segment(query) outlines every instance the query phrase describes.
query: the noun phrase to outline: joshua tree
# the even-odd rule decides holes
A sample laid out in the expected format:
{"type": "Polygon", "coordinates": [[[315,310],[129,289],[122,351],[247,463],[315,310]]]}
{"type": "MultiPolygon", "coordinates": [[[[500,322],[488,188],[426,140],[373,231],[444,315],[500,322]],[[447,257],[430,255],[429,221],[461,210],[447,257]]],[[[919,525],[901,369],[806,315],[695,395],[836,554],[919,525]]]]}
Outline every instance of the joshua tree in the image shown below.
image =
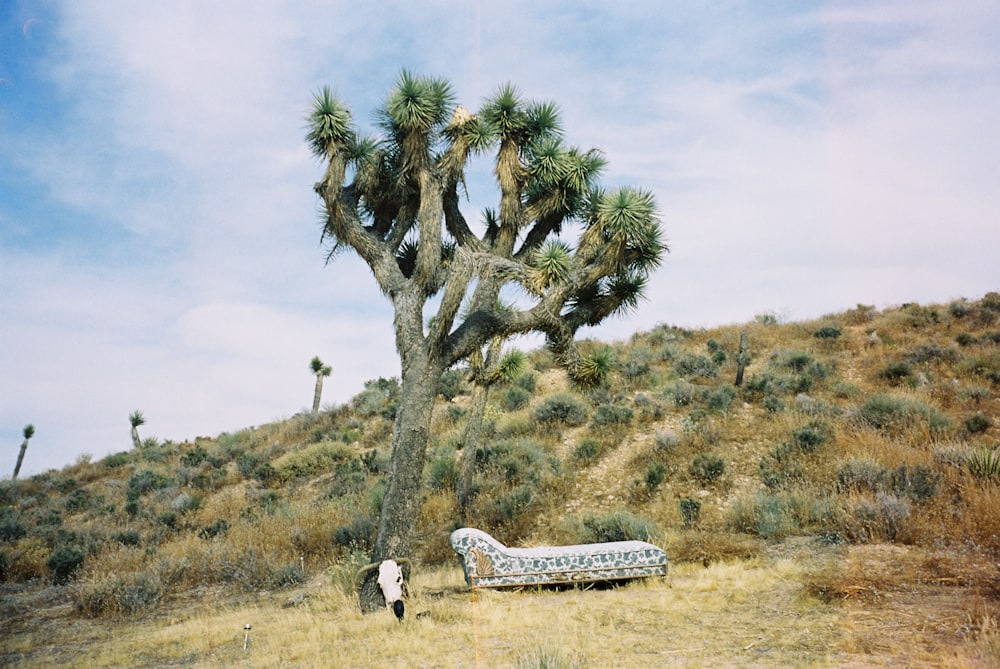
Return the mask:
{"type": "Polygon", "coordinates": [[[12,476],[12,480],[16,480],[19,474],[28,445],[29,440],[33,437],[35,430],[34,426],[32,424],[28,424],[23,429],[23,440],[12,476]]]}
{"type": "MultiPolygon", "coordinates": [[[[326,167],[315,188],[323,207],[323,237],[330,242],[328,262],[342,249],[352,249],[370,268],[379,287],[393,305],[396,346],[401,364],[401,393],[393,433],[390,465],[372,560],[407,557],[420,504],[421,481],[435,393],[442,373],[458,361],[469,359],[496,338],[539,331],[572,381],[583,386],[599,382],[601,366],[580,354],[573,343],[577,331],[637,305],[649,276],[665,252],[652,193],[631,187],[604,189],[595,184],[605,159],[597,150],[584,151],[564,145],[555,104],[524,101],[512,85],[504,85],[474,114],[454,104],[450,85],[445,81],[403,72],[378,113],[383,138],[363,137],[352,124],[350,112],[327,87],[316,94],[309,116],[307,142],[326,167]],[[459,208],[469,156],[493,151],[499,194],[499,211],[487,213],[484,226],[474,231],[459,208]],[[515,309],[498,309],[496,297],[503,292],[520,296],[515,309]],[[557,236],[572,223],[580,226],[573,245],[557,236]],[[437,310],[425,327],[424,311],[433,297],[437,310]]],[[[359,599],[363,611],[374,611],[384,606],[375,578],[365,578],[359,599]]]]}
{"type": "Polygon", "coordinates": [[[319,411],[323,384],[323,378],[331,375],[332,368],[323,364],[320,358],[317,356],[310,361],[310,368],[315,375],[316,379],[312,407],[312,413],[316,415],[319,411]]]}
{"type": "Polygon", "coordinates": [[[129,415],[129,421],[131,425],[131,435],[133,446],[137,449],[141,448],[141,443],[137,428],[145,423],[145,418],[140,410],[136,410],[129,415]]]}

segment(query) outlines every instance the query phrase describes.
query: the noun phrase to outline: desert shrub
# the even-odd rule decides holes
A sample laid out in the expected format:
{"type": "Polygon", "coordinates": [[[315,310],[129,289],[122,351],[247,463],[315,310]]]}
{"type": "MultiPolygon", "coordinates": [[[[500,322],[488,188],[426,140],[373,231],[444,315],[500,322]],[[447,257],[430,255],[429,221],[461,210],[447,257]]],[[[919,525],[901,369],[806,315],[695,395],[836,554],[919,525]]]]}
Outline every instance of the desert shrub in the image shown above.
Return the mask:
{"type": "Polygon", "coordinates": [[[438,383],[438,393],[446,399],[450,401],[461,393],[463,380],[466,374],[466,370],[460,369],[449,369],[443,373],[438,383]]]}
{"type": "Polygon", "coordinates": [[[837,471],[837,484],[839,492],[877,492],[883,490],[888,473],[885,467],[871,460],[865,459],[853,459],[841,464],[837,471]]]}
{"type": "Polygon", "coordinates": [[[655,532],[653,524],[649,521],[624,511],[620,511],[606,515],[588,515],[581,522],[578,528],[578,538],[581,543],[597,543],[634,540],[648,541],[655,532]]]}
{"type": "Polygon", "coordinates": [[[230,528],[229,522],[224,518],[217,518],[214,522],[199,529],[197,536],[202,539],[209,540],[218,537],[224,537],[228,532],[230,528]]]}
{"type": "Polygon", "coordinates": [[[962,332],[955,336],[955,342],[964,347],[970,346],[976,343],[977,339],[971,334],[966,332],[962,332]]]}
{"type": "Polygon", "coordinates": [[[353,398],[351,402],[352,406],[359,416],[366,418],[379,415],[389,420],[393,419],[398,405],[399,383],[396,378],[381,378],[365,382],[364,390],[353,398]]]}
{"type": "Polygon", "coordinates": [[[693,459],[689,471],[691,475],[704,485],[710,484],[720,478],[725,473],[725,462],[723,458],[717,455],[711,454],[700,454],[693,459]]]}
{"type": "Polygon", "coordinates": [[[701,501],[695,498],[682,498],[679,502],[680,513],[685,527],[690,528],[698,522],[700,516],[701,506],[701,501]]]}
{"type": "Polygon", "coordinates": [[[976,478],[982,480],[992,480],[1000,478],[1000,452],[990,449],[977,449],[969,453],[966,458],[966,464],[971,474],[976,478]]]}
{"type": "Polygon", "coordinates": [[[658,488],[665,478],[666,474],[666,469],[665,465],[659,462],[653,462],[648,464],[645,476],[645,483],[648,494],[654,493],[658,488]]]}
{"type": "Polygon", "coordinates": [[[65,508],[68,513],[74,513],[86,510],[91,506],[91,495],[85,488],[78,488],[67,495],[65,501],[65,508]]]}
{"type": "Polygon", "coordinates": [[[115,535],[114,540],[118,543],[124,546],[136,547],[141,544],[141,538],[139,533],[133,529],[119,532],[115,535]]]}
{"type": "Polygon", "coordinates": [[[813,452],[830,438],[832,431],[829,425],[821,422],[814,421],[793,431],[793,442],[802,452],[807,453],[813,452]]]}
{"type": "Polygon", "coordinates": [[[515,411],[527,406],[531,398],[531,392],[518,385],[512,385],[504,390],[501,396],[501,403],[505,410],[510,411],[515,411]]]}
{"type": "Polygon", "coordinates": [[[689,405],[694,401],[696,392],[696,386],[684,380],[679,380],[665,390],[665,396],[673,401],[674,405],[679,407],[689,405]]]}
{"type": "Polygon", "coordinates": [[[591,419],[591,425],[599,427],[613,425],[628,425],[632,420],[634,415],[632,409],[626,406],[613,404],[602,404],[596,408],[591,419]]]}
{"type": "Polygon", "coordinates": [[[653,358],[653,352],[647,347],[643,346],[631,349],[620,366],[621,372],[628,381],[633,382],[649,373],[651,368],[651,362],[653,358]]]}
{"type": "Polygon", "coordinates": [[[913,369],[909,363],[901,361],[897,361],[889,364],[879,372],[878,376],[892,385],[897,385],[914,382],[915,378],[913,369]]]}
{"type": "Polygon", "coordinates": [[[287,587],[302,582],[304,577],[298,561],[284,561],[263,551],[250,549],[222,563],[219,577],[224,582],[238,586],[247,591],[287,587]]]}
{"type": "Polygon", "coordinates": [[[710,388],[703,390],[701,397],[706,406],[711,410],[721,412],[727,412],[736,396],[736,390],[731,386],[726,385],[714,388],[710,388]]]}
{"type": "Polygon", "coordinates": [[[517,386],[531,393],[535,392],[537,384],[537,375],[529,371],[523,373],[516,378],[513,383],[517,386]]]}
{"type": "Polygon", "coordinates": [[[925,501],[936,496],[941,475],[925,465],[916,465],[912,466],[904,464],[892,471],[888,482],[890,490],[897,495],[902,495],[917,503],[925,501]]]}
{"type": "Polygon", "coordinates": [[[856,501],[844,522],[843,531],[851,541],[862,543],[882,541],[894,541],[901,535],[911,515],[911,505],[905,500],[886,493],[877,493],[874,500],[866,498],[856,501]]]}
{"type": "Polygon", "coordinates": [[[653,444],[656,452],[662,455],[667,455],[675,451],[680,443],[680,438],[676,433],[671,430],[665,430],[661,429],[656,431],[653,444]]]}
{"type": "Polygon", "coordinates": [[[126,495],[128,499],[136,499],[149,492],[162,489],[167,487],[174,482],[170,477],[155,471],[146,469],[135,473],[128,481],[126,495]]]}
{"type": "Polygon", "coordinates": [[[785,409],[785,404],[780,398],[774,395],[769,395],[764,399],[763,406],[770,413],[779,413],[785,409]]]}
{"type": "Polygon", "coordinates": [[[247,479],[255,479],[263,483],[268,483],[276,478],[277,472],[271,463],[266,461],[262,455],[254,452],[245,452],[236,457],[236,461],[237,469],[241,476],[247,479]]]}
{"type": "Polygon", "coordinates": [[[208,458],[208,452],[200,445],[195,445],[194,447],[184,452],[179,459],[180,464],[191,467],[194,467],[200,464],[208,458]]]}
{"type": "Polygon", "coordinates": [[[799,528],[793,513],[793,509],[784,496],[759,493],[753,497],[737,499],[730,507],[727,516],[727,524],[731,529],[748,534],[754,534],[765,539],[781,539],[790,535],[799,528]]]}
{"type": "Polygon", "coordinates": [[[987,400],[992,396],[989,388],[985,386],[973,384],[970,384],[962,389],[959,395],[959,399],[966,401],[971,401],[978,404],[983,401],[987,400]]]}
{"type": "Polygon", "coordinates": [[[883,432],[891,432],[913,426],[920,419],[926,420],[929,428],[933,431],[939,432],[947,428],[950,423],[948,418],[926,405],[914,400],[883,394],[875,394],[868,398],[859,408],[858,415],[863,424],[883,432]]]}
{"type": "Polygon", "coordinates": [[[445,452],[434,455],[429,464],[428,485],[432,490],[441,491],[452,491],[456,489],[459,476],[458,466],[454,454],[449,452],[445,452]]]}
{"type": "Polygon", "coordinates": [[[992,423],[991,419],[987,416],[981,413],[977,413],[965,419],[963,423],[965,430],[970,434],[980,434],[985,432],[991,427],[992,423]]]}
{"type": "Polygon", "coordinates": [[[576,396],[568,393],[557,393],[547,397],[539,403],[535,410],[535,417],[541,423],[559,423],[571,426],[583,425],[587,419],[587,405],[576,396]]]}
{"type": "Polygon", "coordinates": [[[830,326],[823,326],[813,332],[813,337],[820,339],[835,339],[840,337],[842,333],[840,327],[830,326]]]}
{"type": "Polygon", "coordinates": [[[349,446],[340,442],[324,441],[304,448],[288,452],[276,459],[272,464],[275,473],[281,480],[288,480],[305,477],[311,477],[330,470],[341,464],[350,462],[355,459],[354,450],[349,446]]]}
{"type": "Polygon", "coordinates": [[[835,383],[831,386],[831,390],[834,395],[839,398],[846,399],[857,397],[861,394],[859,389],[851,383],[840,381],[835,383]]]}
{"type": "Polygon", "coordinates": [[[798,450],[794,444],[781,444],[770,451],[759,461],[758,470],[761,481],[768,489],[774,491],[784,488],[793,486],[804,478],[802,470],[797,458],[798,450]]]}
{"type": "Polygon", "coordinates": [[[367,552],[373,548],[377,530],[373,517],[359,514],[354,516],[349,524],[338,526],[334,531],[333,537],[335,544],[345,549],[353,550],[358,549],[367,552]]]}
{"type": "Polygon", "coordinates": [[[678,375],[688,378],[694,377],[707,378],[714,378],[717,374],[717,369],[715,364],[707,357],[691,353],[685,353],[674,360],[673,366],[674,370],[678,375]]]}
{"type": "Polygon", "coordinates": [[[71,598],[77,611],[90,617],[124,617],[133,618],[141,616],[153,610],[165,596],[167,588],[159,574],[149,570],[119,574],[113,572],[89,578],[77,584],[71,592],[71,598]]]}
{"type": "Polygon", "coordinates": [[[909,350],[904,356],[906,361],[913,364],[918,364],[938,361],[952,363],[956,362],[960,357],[959,353],[953,348],[949,347],[945,347],[935,343],[927,343],[915,347],[909,350]]]}
{"type": "Polygon", "coordinates": [[[13,518],[8,517],[0,521],[0,541],[9,542],[14,542],[26,536],[27,530],[23,523],[13,518]]]}
{"type": "Polygon", "coordinates": [[[45,563],[51,574],[54,584],[66,584],[74,577],[83,564],[85,557],[83,551],[76,546],[62,545],[56,548],[45,563]]]}
{"type": "Polygon", "coordinates": [[[574,448],[573,457],[579,462],[585,464],[591,464],[600,458],[604,451],[604,444],[599,440],[592,438],[585,438],[574,448]]]}
{"type": "Polygon", "coordinates": [[[127,452],[121,452],[117,453],[111,454],[99,461],[99,464],[107,468],[112,469],[127,465],[131,460],[131,455],[127,452]]]}

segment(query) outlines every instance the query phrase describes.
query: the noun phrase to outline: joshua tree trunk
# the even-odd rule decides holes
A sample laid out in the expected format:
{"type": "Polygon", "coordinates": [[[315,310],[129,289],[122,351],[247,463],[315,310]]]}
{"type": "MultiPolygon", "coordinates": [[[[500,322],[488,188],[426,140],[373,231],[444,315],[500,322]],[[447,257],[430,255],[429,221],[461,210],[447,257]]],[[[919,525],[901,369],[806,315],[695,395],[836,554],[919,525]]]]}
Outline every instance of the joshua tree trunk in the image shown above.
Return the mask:
{"type": "MultiPolygon", "coordinates": [[[[443,370],[425,357],[418,346],[410,349],[415,355],[404,368],[400,397],[393,433],[391,462],[372,561],[379,562],[385,559],[409,558],[412,546],[412,525],[419,516],[424,460],[430,432],[429,427],[437,385],[443,370]]],[[[361,586],[359,601],[362,611],[369,612],[384,609],[385,603],[376,581],[377,574],[373,571],[361,586]]]]}
{"type": "Polygon", "coordinates": [[[322,392],[323,384],[323,377],[322,373],[316,373],[316,381],[312,406],[312,413],[315,414],[319,413],[322,392]]]}
{"type": "Polygon", "coordinates": [[[31,424],[27,424],[23,430],[23,435],[24,439],[21,445],[19,453],[13,473],[12,480],[16,480],[19,474],[30,438],[34,435],[35,427],[31,424]]]}
{"type": "Polygon", "coordinates": [[[489,386],[475,384],[468,412],[469,418],[463,438],[463,449],[459,498],[460,507],[464,517],[471,502],[474,475],[476,464],[477,450],[481,440],[484,413],[488,398],[489,386]]]}

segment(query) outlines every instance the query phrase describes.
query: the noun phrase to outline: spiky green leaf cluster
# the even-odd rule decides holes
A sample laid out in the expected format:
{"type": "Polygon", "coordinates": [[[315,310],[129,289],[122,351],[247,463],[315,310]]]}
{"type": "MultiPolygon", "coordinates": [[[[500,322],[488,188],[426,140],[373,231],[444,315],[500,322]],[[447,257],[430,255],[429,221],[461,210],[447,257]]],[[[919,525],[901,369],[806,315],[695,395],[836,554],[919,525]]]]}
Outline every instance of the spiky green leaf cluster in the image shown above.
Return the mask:
{"type": "Polygon", "coordinates": [[[308,117],[308,126],[307,141],[314,154],[318,156],[328,156],[340,146],[345,146],[351,144],[353,137],[350,113],[327,85],[314,95],[311,111],[308,117]]]}

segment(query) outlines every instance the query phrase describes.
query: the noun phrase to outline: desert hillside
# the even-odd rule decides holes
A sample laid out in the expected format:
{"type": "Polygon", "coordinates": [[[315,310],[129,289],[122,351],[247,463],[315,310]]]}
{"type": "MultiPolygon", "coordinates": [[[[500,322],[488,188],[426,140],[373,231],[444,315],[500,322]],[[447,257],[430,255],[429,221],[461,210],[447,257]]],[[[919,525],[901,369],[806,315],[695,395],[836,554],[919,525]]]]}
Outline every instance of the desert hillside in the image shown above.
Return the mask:
{"type": "Polygon", "coordinates": [[[398,388],[396,379],[373,379],[347,404],[228,434],[176,443],[149,439],[138,448],[0,485],[0,664],[7,666],[340,666],[707,666],[997,666],[1000,662],[1000,436],[1000,293],[978,299],[878,309],[866,306],[808,322],[786,322],[766,313],[749,323],[696,331],[662,325],[622,342],[584,342],[613,356],[614,371],[601,389],[577,392],[545,351],[528,352],[529,369],[514,382],[490,390],[484,438],[477,446],[463,443],[470,389],[462,369],[450,370],[441,382],[424,474],[426,490],[416,534],[411,614],[400,628],[388,617],[362,616],[353,609],[353,575],[367,560],[377,525],[398,388]],[[459,526],[479,527],[511,546],[645,539],[666,548],[674,571],[669,581],[596,591],[467,593],[448,535],[459,526]],[[473,503],[460,513],[456,492],[463,452],[475,447],[477,465],[473,503]],[[593,640],[593,630],[623,638],[625,655],[593,640]],[[269,624],[249,642],[242,620],[251,617],[269,624]],[[407,644],[371,644],[371,635],[396,635],[407,644]],[[564,638],[546,632],[553,615],[563,622],[564,638]]]}

